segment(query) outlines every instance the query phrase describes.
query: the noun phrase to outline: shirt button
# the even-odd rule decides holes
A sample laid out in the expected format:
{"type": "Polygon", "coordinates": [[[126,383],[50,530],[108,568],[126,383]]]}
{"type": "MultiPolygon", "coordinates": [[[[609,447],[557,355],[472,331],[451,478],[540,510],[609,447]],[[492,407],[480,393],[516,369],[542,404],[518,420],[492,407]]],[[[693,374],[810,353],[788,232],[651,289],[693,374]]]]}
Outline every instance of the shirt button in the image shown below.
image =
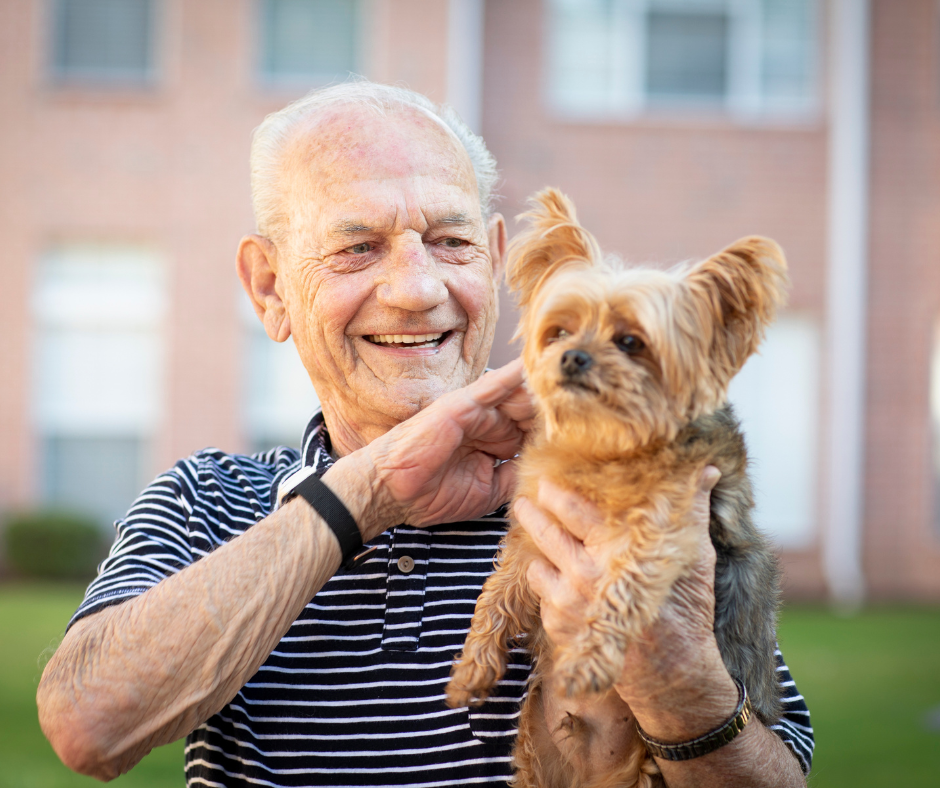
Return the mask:
{"type": "Polygon", "coordinates": [[[410,573],[414,568],[415,564],[413,559],[409,556],[403,556],[398,559],[397,565],[399,570],[404,573],[410,573]]]}

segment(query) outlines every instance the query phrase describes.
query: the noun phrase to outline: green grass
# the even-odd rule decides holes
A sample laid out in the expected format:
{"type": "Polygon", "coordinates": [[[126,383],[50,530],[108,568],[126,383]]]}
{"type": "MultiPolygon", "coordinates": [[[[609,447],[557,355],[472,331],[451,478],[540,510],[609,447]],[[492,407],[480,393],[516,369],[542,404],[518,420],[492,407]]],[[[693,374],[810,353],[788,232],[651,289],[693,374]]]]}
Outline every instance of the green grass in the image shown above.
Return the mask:
{"type": "MultiPolygon", "coordinates": [[[[786,607],[779,628],[780,643],[800,689],[810,705],[817,742],[811,788],[882,788],[895,785],[907,788],[933,788],[940,785],[940,733],[924,724],[929,711],[940,709],[940,608],[873,608],[851,617],[840,617],[823,608],[786,607]]],[[[61,764],[42,735],[37,722],[35,694],[42,666],[60,639],[65,624],[82,597],[81,587],[31,584],[0,586],[0,788],[90,788],[101,783],[71,773],[61,764]]],[[[155,750],[128,774],[111,784],[123,788],[179,788],[184,784],[182,742],[155,750]]]]}
{"type": "Polygon", "coordinates": [[[928,714],[940,709],[940,609],[907,607],[873,608],[850,617],[840,617],[825,609],[789,607],[784,610],[778,634],[781,647],[795,679],[810,708],[816,739],[816,754],[809,784],[814,788],[882,788],[887,785],[908,788],[934,788],[940,784],[940,731],[930,729],[926,722],[928,714]]]}
{"type": "MultiPolygon", "coordinates": [[[[43,665],[60,640],[67,622],[81,600],[84,589],[73,585],[0,585],[0,734],[0,788],[89,788],[102,785],[96,780],[75,774],[63,766],[40,731],[37,716],[35,695],[43,665]]],[[[182,741],[154,750],[131,772],[109,784],[122,788],[180,788],[184,785],[182,741]]]]}

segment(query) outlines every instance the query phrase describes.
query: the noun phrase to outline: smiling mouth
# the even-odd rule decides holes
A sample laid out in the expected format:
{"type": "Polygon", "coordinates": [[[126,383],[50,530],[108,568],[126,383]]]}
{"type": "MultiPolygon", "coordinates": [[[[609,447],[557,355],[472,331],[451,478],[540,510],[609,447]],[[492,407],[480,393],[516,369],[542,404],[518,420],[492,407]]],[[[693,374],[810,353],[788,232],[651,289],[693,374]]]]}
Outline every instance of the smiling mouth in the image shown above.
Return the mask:
{"type": "Polygon", "coordinates": [[[365,339],[374,344],[385,347],[407,348],[434,348],[440,346],[450,332],[439,333],[408,335],[399,334],[377,335],[365,335],[365,339]]]}

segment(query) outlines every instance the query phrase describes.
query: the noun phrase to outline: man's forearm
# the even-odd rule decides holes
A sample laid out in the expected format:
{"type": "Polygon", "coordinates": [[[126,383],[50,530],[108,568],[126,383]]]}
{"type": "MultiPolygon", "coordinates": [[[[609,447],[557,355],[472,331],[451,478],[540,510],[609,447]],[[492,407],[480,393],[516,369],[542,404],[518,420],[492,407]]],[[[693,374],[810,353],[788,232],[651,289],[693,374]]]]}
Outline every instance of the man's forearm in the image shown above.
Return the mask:
{"type": "Polygon", "coordinates": [[[304,500],[296,499],[224,546],[134,599],[102,611],[76,623],[46,667],[37,696],[41,726],[58,754],[71,769],[108,780],[128,770],[154,747],[180,738],[222,708],[257,670],[315,593],[335,572],[341,560],[336,539],[304,500]]]}
{"type": "MultiPolygon", "coordinates": [[[[729,743],[706,755],[684,761],[657,760],[668,788],[799,788],[805,786],[805,780],[797,759],[778,736],[753,716],[745,728],[729,743]]],[[[732,714],[737,703],[737,691],[721,664],[710,664],[704,659],[697,667],[701,671],[697,681],[663,685],[660,691],[642,700],[633,699],[632,709],[638,722],[646,733],[661,741],[672,742],[689,741],[724,724],[732,714]]]]}

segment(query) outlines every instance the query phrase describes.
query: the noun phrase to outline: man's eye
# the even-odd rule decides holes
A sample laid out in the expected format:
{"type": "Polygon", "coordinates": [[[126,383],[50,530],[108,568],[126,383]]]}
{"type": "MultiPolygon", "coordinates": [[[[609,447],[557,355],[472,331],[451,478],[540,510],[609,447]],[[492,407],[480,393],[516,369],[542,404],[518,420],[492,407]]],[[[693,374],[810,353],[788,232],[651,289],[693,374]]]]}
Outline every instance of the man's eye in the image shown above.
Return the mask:
{"type": "Polygon", "coordinates": [[[372,250],[372,245],[368,243],[364,242],[350,247],[343,251],[350,252],[354,254],[364,254],[372,250]]]}
{"type": "Polygon", "coordinates": [[[628,354],[635,354],[640,352],[646,347],[644,342],[640,338],[635,335],[625,335],[615,340],[615,341],[619,349],[628,354]]]}
{"type": "Polygon", "coordinates": [[[466,243],[461,239],[452,237],[447,238],[443,239],[442,244],[450,248],[458,248],[466,243]]]}

